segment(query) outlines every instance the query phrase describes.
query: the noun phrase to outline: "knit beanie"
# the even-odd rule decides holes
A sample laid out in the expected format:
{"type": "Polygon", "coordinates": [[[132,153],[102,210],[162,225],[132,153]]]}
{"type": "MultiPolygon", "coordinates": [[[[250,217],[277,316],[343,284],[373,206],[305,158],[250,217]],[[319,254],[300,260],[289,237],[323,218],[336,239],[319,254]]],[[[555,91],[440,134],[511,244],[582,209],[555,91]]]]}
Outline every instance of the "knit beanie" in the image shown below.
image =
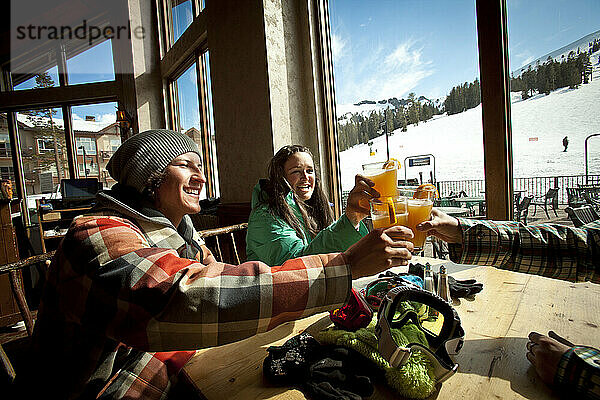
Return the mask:
{"type": "Polygon", "coordinates": [[[173,159],[185,153],[194,152],[201,156],[198,147],[194,141],[185,134],[165,129],[155,129],[142,132],[131,137],[124,142],[120,146],[110,159],[107,165],[107,169],[111,177],[124,186],[132,187],[141,194],[148,178],[152,173],[162,172],[173,159]]]}

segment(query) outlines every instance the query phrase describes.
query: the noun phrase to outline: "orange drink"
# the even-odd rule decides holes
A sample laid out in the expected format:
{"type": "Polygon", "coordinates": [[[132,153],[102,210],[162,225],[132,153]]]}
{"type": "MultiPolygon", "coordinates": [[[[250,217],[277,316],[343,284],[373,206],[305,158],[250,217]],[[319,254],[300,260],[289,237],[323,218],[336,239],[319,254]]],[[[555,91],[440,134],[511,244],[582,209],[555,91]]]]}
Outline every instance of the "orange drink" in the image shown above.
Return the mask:
{"type": "Polygon", "coordinates": [[[390,197],[396,195],[397,177],[397,169],[388,169],[390,170],[381,169],[376,172],[372,175],[366,175],[366,177],[372,180],[375,184],[374,189],[378,191],[381,197],[390,197]]]}
{"type": "Polygon", "coordinates": [[[378,191],[381,197],[395,197],[397,194],[397,162],[391,160],[391,161],[384,163],[376,163],[363,165],[363,175],[373,181],[375,185],[374,189],[378,191]]]}
{"type": "Polygon", "coordinates": [[[370,203],[371,209],[371,217],[374,229],[381,228],[385,228],[398,225],[407,226],[408,220],[408,210],[406,197],[401,196],[384,198],[371,199],[370,203]]]}
{"type": "Polygon", "coordinates": [[[408,227],[413,231],[414,237],[412,241],[414,245],[415,252],[419,252],[422,251],[427,236],[425,232],[417,231],[416,226],[422,222],[430,219],[432,207],[433,207],[433,201],[429,199],[408,199],[408,221],[406,226],[408,227]]]}
{"type": "Polygon", "coordinates": [[[398,194],[405,195],[407,198],[408,220],[406,226],[412,230],[414,235],[412,242],[414,246],[414,252],[419,254],[423,249],[427,234],[418,230],[417,232],[416,226],[425,221],[429,220],[431,217],[431,211],[433,206],[433,202],[437,195],[437,189],[432,184],[425,184],[415,188],[408,187],[398,188],[398,194]]]}

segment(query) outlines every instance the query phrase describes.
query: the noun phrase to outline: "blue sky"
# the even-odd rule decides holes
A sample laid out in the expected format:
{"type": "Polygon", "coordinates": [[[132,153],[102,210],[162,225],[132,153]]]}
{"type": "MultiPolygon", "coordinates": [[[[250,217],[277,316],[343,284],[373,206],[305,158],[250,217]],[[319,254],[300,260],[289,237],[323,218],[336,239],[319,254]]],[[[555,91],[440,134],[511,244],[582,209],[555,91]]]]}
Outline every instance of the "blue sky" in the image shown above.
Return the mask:
{"type": "MultiPolygon", "coordinates": [[[[431,98],[445,97],[452,87],[479,77],[475,0],[383,0],[379,1],[349,0],[330,0],[330,11],[336,94],[338,104],[354,103],[363,99],[378,100],[393,97],[406,97],[411,92],[431,98]]],[[[595,31],[600,30],[600,0],[508,0],[509,40],[509,56],[512,70],[595,31]]]]}
{"type": "MultiPolygon", "coordinates": [[[[474,80],[479,74],[474,0],[329,0],[337,102],[341,104],[354,103],[363,99],[377,100],[393,97],[405,97],[411,92],[433,98],[445,97],[453,86],[474,80]]],[[[600,29],[600,0],[508,0],[509,38],[509,51],[512,70],[600,29]]],[[[114,79],[111,44],[107,41],[67,61],[70,84],[101,81],[114,79]]],[[[178,80],[181,99],[195,99],[183,108],[197,107],[196,80],[194,71],[190,71],[178,80]]],[[[191,21],[191,6],[186,2],[174,9],[175,35],[179,36],[191,21]]],[[[115,105],[111,104],[74,108],[72,112],[82,118],[91,114],[99,119],[102,115],[115,113],[115,105]]],[[[199,113],[186,110],[182,123],[184,127],[199,126],[199,113]]],[[[19,85],[18,89],[32,88],[36,82],[30,80],[19,85]]],[[[55,67],[49,71],[58,86],[55,67]]]]}

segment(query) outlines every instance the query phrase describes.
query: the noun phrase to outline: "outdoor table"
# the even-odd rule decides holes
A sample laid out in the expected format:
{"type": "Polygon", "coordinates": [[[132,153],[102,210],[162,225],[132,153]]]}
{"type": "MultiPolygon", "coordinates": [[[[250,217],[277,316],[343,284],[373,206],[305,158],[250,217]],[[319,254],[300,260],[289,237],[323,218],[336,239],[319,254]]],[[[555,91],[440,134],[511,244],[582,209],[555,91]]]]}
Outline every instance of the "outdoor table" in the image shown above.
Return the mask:
{"type": "MultiPolygon", "coordinates": [[[[526,357],[527,336],[531,330],[545,334],[552,329],[573,343],[597,346],[598,340],[600,285],[588,283],[574,283],[507,271],[489,267],[472,267],[458,265],[446,260],[418,257],[413,257],[414,262],[430,262],[437,270],[440,264],[446,265],[450,274],[458,279],[473,278],[484,284],[484,290],[475,296],[475,301],[462,301],[454,303],[466,333],[464,346],[455,361],[459,364],[458,373],[440,386],[430,399],[559,399],[558,395],[542,382],[526,357]]],[[[209,399],[305,399],[303,393],[293,388],[273,386],[263,379],[262,364],[270,345],[281,345],[288,339],[305,330],[314,333],[330,325],[329,313],[322,313],[296,321],[285,323],[270,331],[232,344],[200,350],[184,367],[184,372],[202,395],[209,399]]],[[[401,398],[385,385],[377,385],[376,391],[369,399],[401,398]]],[[[354,287],[365,286],[369,278],[354,281],[354,287]]],[[[395,271],[407,267],[397,267],[395,271]]]]}
{"type": "Polygon", "coordinates": [[[485,197],[481,196],[474,196],[470,197],[459,197],[453,200],[459,203],[463,203],[469,208],[473,205],[478,205],[479,210],[479,214],[482,215],[483,213],[483,207],[482,207],[485,202],[485,197]]]}
{"type": "Polygon", "coordinates": [[[481,196],[470,196],[468,197],[458,197],[454,199],[456,202],[469,204],[470,203],[474,203],[474,204],[478,203],[483,202],[485,201],[485,197],[481,196]]]}
{"type": "Polygon", "coordinates": [[[457,217],[458,216],[465,216],[469,214],[470,210],[471,209],[459,207],[433,207],[436,209],[445,213],[446,214],[457,217]]]}

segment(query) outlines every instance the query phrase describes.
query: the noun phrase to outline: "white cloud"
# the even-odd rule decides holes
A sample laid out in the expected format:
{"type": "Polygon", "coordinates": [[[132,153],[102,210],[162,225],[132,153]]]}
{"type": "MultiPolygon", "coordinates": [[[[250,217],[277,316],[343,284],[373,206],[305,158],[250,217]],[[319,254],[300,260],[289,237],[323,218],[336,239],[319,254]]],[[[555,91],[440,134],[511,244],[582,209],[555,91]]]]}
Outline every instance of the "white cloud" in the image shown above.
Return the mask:
{"type": "Polygon", "coordinates": [[[415,41],[408,40],[397,45],[393,50],[380,45],[374,47],[369,55],[359,54],[353,54],[354,60],[346,60],[337,67],[342,71],[344,78],[339,91],[341,103],[358,101],[363,99],[376,100],[385,99],[393,97],[404,97],[409,93],[421,82],[435,72],[431,62],[423,59],[423,47],[417,47],[415,41]]]}
{"type": "Polygon", "coordinates": [[[339,35],[337,34],[332,34],[331,37],[331,43],[334,62],[338,61],[339,59],[343,57],[344,53],[344,49],[346,46],[346,40],[339,35]]]}

